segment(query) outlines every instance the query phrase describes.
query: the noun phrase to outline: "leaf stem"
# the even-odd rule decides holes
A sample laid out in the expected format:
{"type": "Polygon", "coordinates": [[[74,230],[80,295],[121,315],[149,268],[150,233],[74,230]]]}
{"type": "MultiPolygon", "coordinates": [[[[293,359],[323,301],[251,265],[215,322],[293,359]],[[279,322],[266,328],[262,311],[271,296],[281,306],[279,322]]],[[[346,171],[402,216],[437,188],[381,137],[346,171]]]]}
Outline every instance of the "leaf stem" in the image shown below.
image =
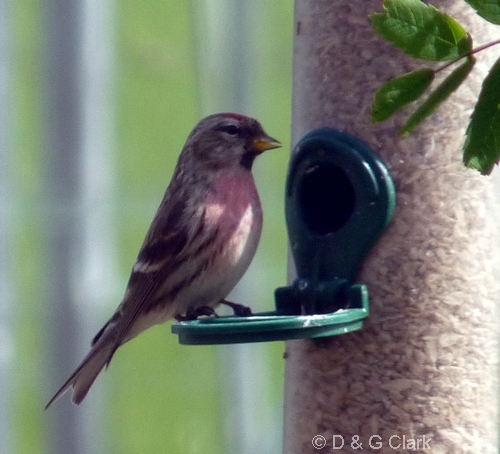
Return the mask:
{"type": "Polygon", "coordinates": [[[462,59],[469,57],[470,57],[475,54],[494,46],[500,44],[500,39],[499,39],[483,45],[473,49],[469,52],[451,61],[440,67],[434,71],[435,73],[436,74],[441,71],[456,63],[462,59]]]}

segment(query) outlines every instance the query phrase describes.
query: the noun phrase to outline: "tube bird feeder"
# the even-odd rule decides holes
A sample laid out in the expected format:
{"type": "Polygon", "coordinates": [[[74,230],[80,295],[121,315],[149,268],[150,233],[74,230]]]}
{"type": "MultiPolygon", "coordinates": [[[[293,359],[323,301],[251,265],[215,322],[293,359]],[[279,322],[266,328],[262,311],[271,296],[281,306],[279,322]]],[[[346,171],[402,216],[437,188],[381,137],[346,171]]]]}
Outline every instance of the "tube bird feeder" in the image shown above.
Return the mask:
{"type": "MultiPolygon", "coordinates": [[[[410,136],[399,139],[397,131],[401,125],[399,118],[377,127],[370,123],[370,109],[375,91],[388,80],[416,68],[416,64],[378,36],[370,25],[369,14],[381,10],[382,2],[378,0],[338,0],[334,2],[316,2],[296,0],[293,114],[293,144],[312,129],[327,127],[342,130],[364,141],[379,155],[388,167],[396,187],[398,201],[392,224],[368,256],[357,278],[370,289],[370,316],[359,331],[331,338],[329,342],[319,344],[306,340],[288,340],[286,355],[284,454],[327,452],[371,452],[496,453],[498,449],[498,403],[499,269],[498,176],[484,177],[462,165],[461,152],[466,125],[486,71],[475,71],[459,92],[451,97],[434,116],[410,136]]],[[[490,29],[463,1],[443,0],[438,6],[466,25],[480,43],[487,42],[490,29]]],[[[297,278],[292,271],[289,282],[297,278]]]]}

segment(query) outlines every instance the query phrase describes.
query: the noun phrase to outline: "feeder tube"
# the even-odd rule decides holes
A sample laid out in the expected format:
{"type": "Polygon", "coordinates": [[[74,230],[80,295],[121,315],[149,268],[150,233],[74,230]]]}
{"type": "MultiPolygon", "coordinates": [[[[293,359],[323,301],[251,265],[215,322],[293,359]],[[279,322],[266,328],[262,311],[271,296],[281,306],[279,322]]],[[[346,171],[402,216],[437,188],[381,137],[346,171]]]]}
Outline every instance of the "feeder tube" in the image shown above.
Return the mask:
{"type": "MultiPolygon", "coordinates": [[[[498,340],[499,270],[498,171],[488,178],[462,166],[461,152],[466,128],[483,79],[495,58],[496,49],[478,55],[479,63],[462,87],[446,101],[436,113],[409,136],[401,138],[396,134],[406,118],[404,114],[381,125],[372,125],[369,117],[374,94],[386,81],[428,63],[411,59],[380,37],[371,26],[369,14],[382,11],[382,0],[347,0],[325,1],[296,0],[295,20],[294,95],[293,104],[293,145],[310,130],[326,126],[342,130],[365,141],[385,162],[394,180],[397,192],[397,204],[393,222],[364,264],[357,281],[367,284],[370,294],[371,314],[361,331],[332,338],[327,344],[316,345],[309,340],[287,341],[286,361],[284,454],[328,452],[352,453],[373,452],[498,453],[498,340]]],[[[478,45],[492,41],[497,29],[478,17],[463,1],[442,0],[437,5],[465,25],[478,45]]],[[[296,277],[291,271],[290,282],[296,277]]]]}

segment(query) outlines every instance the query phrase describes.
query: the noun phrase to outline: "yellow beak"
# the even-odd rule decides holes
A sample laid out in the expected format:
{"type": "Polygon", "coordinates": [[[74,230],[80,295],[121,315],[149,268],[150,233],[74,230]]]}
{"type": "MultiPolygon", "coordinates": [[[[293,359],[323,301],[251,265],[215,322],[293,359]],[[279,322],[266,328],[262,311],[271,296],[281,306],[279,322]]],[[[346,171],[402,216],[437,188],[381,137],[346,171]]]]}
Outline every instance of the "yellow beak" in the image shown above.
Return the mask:
{"type": "Polygon", "coordinates": [[[255,149],[260,153],[261,153],[267,150],[281,147],[281,143],[275,139],[269,136],[268,137],[267,135],[256,138],[253,143],[255,149]]]}

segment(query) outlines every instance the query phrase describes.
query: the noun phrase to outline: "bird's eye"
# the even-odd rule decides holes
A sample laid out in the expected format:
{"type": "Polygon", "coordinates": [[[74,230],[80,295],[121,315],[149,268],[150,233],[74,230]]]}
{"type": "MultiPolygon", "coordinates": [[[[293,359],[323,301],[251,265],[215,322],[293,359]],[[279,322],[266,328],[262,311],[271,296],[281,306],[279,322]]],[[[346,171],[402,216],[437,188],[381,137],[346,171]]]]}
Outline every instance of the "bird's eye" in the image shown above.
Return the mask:
{"type": "Polygon", "coordinates": [[[221,126],[220,129],[221,131],[226,133],[232,136],[235,136],[239,134],[240,130],[237,126],[233,125],[227,125],[225,126],[221,126]]]}

